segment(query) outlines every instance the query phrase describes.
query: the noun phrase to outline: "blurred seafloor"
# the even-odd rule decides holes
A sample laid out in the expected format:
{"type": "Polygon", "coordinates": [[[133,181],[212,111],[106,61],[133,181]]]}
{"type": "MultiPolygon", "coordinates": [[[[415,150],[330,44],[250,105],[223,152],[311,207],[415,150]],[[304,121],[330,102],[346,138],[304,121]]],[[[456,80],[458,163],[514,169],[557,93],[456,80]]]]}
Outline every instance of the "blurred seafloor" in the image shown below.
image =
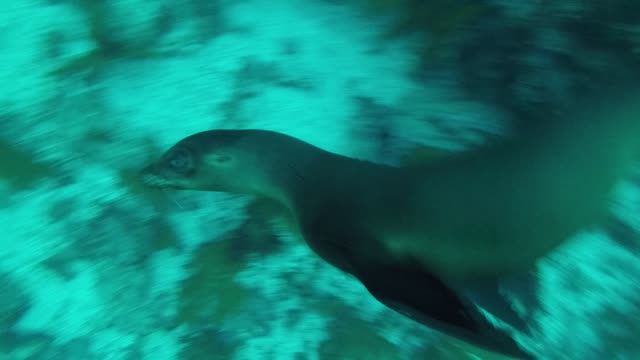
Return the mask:
{"type": "MultiPolygon", "coordinates": [[[[499,359],[406,320],[373,300],[359,283],[322,262],[279,224],[270,221],[261,205],[243,197],[209,193],[148,191],[138,184],[138,170],[174,142],[191,133],[210,128],[263,128],[285,132],[338,153],[394,164],[422,144],[455,149],[478,145],[495,134],[503,134],[514,119],[532,121],[552,112],[555,104],[570,100],[599,79],[622,74],[635,77],[640,69],[640,2],[629,1],[389,0],[311,1],[221,0],[8,0],[0,3],[0,225],[0,359],[479,359],[499,359]]],[[[536,331],[521,341],[545,359],[640,359],[640,265],[638,233],[640,226],[640,176],[622,182],[612,210],[614,222],[580,235],[540,263],[539,275],[526,297],[514,297],[536,331]]]]}

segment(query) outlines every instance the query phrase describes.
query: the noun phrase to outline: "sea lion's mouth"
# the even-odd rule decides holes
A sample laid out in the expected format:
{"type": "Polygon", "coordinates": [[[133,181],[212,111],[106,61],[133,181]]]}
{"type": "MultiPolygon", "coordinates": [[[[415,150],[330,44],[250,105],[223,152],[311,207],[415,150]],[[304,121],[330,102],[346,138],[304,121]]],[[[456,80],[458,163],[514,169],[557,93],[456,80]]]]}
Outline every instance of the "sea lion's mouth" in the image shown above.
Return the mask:
{"type": "Polygon", "coordinates": [[[142,183],[147,186],[157,188],[164,188],[169,187],[169,185],[165,178],[160,177],[154,174],[150,174],[148,173],[142,175],[142,183]]]}
{"type": "Polygon", "coordinates": [[[146,168],[141,172],[141,178],[143,185],[154,188],[172,188],[179,189],[183,187],[177,185],[174,181],[172,181],[166,177],[158,174],[154,170],[154,166],[150,166],[146,168]]]}

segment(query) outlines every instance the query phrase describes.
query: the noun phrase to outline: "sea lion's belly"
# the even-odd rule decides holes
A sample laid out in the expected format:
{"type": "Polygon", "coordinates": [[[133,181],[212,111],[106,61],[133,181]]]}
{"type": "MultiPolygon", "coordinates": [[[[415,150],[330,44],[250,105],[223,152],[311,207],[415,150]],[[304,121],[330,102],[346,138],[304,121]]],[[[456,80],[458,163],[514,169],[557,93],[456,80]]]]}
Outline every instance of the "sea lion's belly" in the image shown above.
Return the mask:
{"type": "Polygon", "coordinates": [[[351,273],[351,266],[349,263],[348,257],[345,249],[338,246],[328,241],[323,241],[323,239],[314,235],[304,236],[305,241],[311,250],[326,262],[347,273],[351,273]]]}
{"type": "MultiPolygon", "coordinates": [[[[380,241],[379,237],[371,233],[372,229],[367,226],[357,217],[352,214],[357,214],[356,210],[345,210],[350,208],[346,206],[323,206],[320,210],[300,212],[299,223],[301,235],[311,250],[327,262],[345,272],[353,274],[354,268],[364,263],[378,262],[385,259],[388,253],[380,241]],[[343,212],[338,214],[338,209],[343,212]]],[[[340,204],[336,200],[333,204],[340,204]]]]}
{"type": "Polygon", "coordinates": [[[350,242],[349,236],[340,232],[340,229],[336,229],[329,223],[321,224],[321,222],[316,224],[300,223],[300,232],[302,237],[311,250],[322,259],[328,263],[347,273],[352,273],[352,258],[355,253],[350,242]]]}
{"type": "Polygon", "coordinates": [[[449,281],[462,282],[491,277],[513,271],[522,266],[523,262],[518,262],[508,249],[494,249],[480,248],[472,244],[466,244],[458,239],[425,236],[419,237],[404,235],[395,235],[384,239],[389,258],[399,259],[414,259],[441,278],[449,281]]]}

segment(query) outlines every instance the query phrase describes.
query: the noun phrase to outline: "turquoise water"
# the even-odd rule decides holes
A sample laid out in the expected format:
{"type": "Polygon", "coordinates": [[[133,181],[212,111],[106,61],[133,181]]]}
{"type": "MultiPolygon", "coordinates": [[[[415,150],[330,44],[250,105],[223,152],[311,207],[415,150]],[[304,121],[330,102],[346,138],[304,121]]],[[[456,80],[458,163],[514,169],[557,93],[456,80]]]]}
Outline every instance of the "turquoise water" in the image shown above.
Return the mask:
{"type": "MultiPolygon", "coordinates": [[[[0,75],[0,359],[504,359],[393,312],[372,297],[358,280],[328,264],[310,250],[278,208],[250,197],[225,193],[149,189],[141,183],[140,171],[181,138],[208,129],[265,129],[285,133],[341,155],[392,165],[447,157],[506,139],[587,94],[609,93],[600,84],[635,79],[640,68],[639,7],[630,1],[611,1],[608,5],[578,1],[548,1],[543,4],[502,1],[285,0],[204,1],[132,0],[9,0],[0,5],[2,57],[0,75]]],[[[640,357],[640,259],[638,243],[640,194],[637,169],[632,166],[611,194],[607,215],[593,227],[581,229],[536,263],[535,274],[511,280],[504,289],[507,301],[528,324],[528,334],[506,329],[526,349],[540,359],[634,359],[640,357]]]]}

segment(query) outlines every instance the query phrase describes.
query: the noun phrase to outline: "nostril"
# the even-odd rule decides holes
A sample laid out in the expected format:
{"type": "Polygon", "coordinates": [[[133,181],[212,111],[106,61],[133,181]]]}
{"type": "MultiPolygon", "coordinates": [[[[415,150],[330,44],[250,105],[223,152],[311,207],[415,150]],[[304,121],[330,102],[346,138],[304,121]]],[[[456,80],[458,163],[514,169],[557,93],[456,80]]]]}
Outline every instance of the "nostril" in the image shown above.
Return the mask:
{"type": "Polygon", "coordinates": [[[153,175],[147,173],[143,173],[141,177],[142,181],[143,184],[148,185],[149,185],[153,182],[154,176],[151,176],[153,175]]]}
{"type": "Polygon", "coordinates": [[[156,183],[157,183],[157,176],[156,172],[157,168],[155,164],[152,164],[142,169],[139,174],[143,184],[148,185],[152,185],[156,183]]]}
{"type": "Polygon", "coordinates": [[[152,174],[155,172],[156,168],[155,164],[152,164],[145,167],[141,170],[139,175],[142,177],[152,174]]]}

